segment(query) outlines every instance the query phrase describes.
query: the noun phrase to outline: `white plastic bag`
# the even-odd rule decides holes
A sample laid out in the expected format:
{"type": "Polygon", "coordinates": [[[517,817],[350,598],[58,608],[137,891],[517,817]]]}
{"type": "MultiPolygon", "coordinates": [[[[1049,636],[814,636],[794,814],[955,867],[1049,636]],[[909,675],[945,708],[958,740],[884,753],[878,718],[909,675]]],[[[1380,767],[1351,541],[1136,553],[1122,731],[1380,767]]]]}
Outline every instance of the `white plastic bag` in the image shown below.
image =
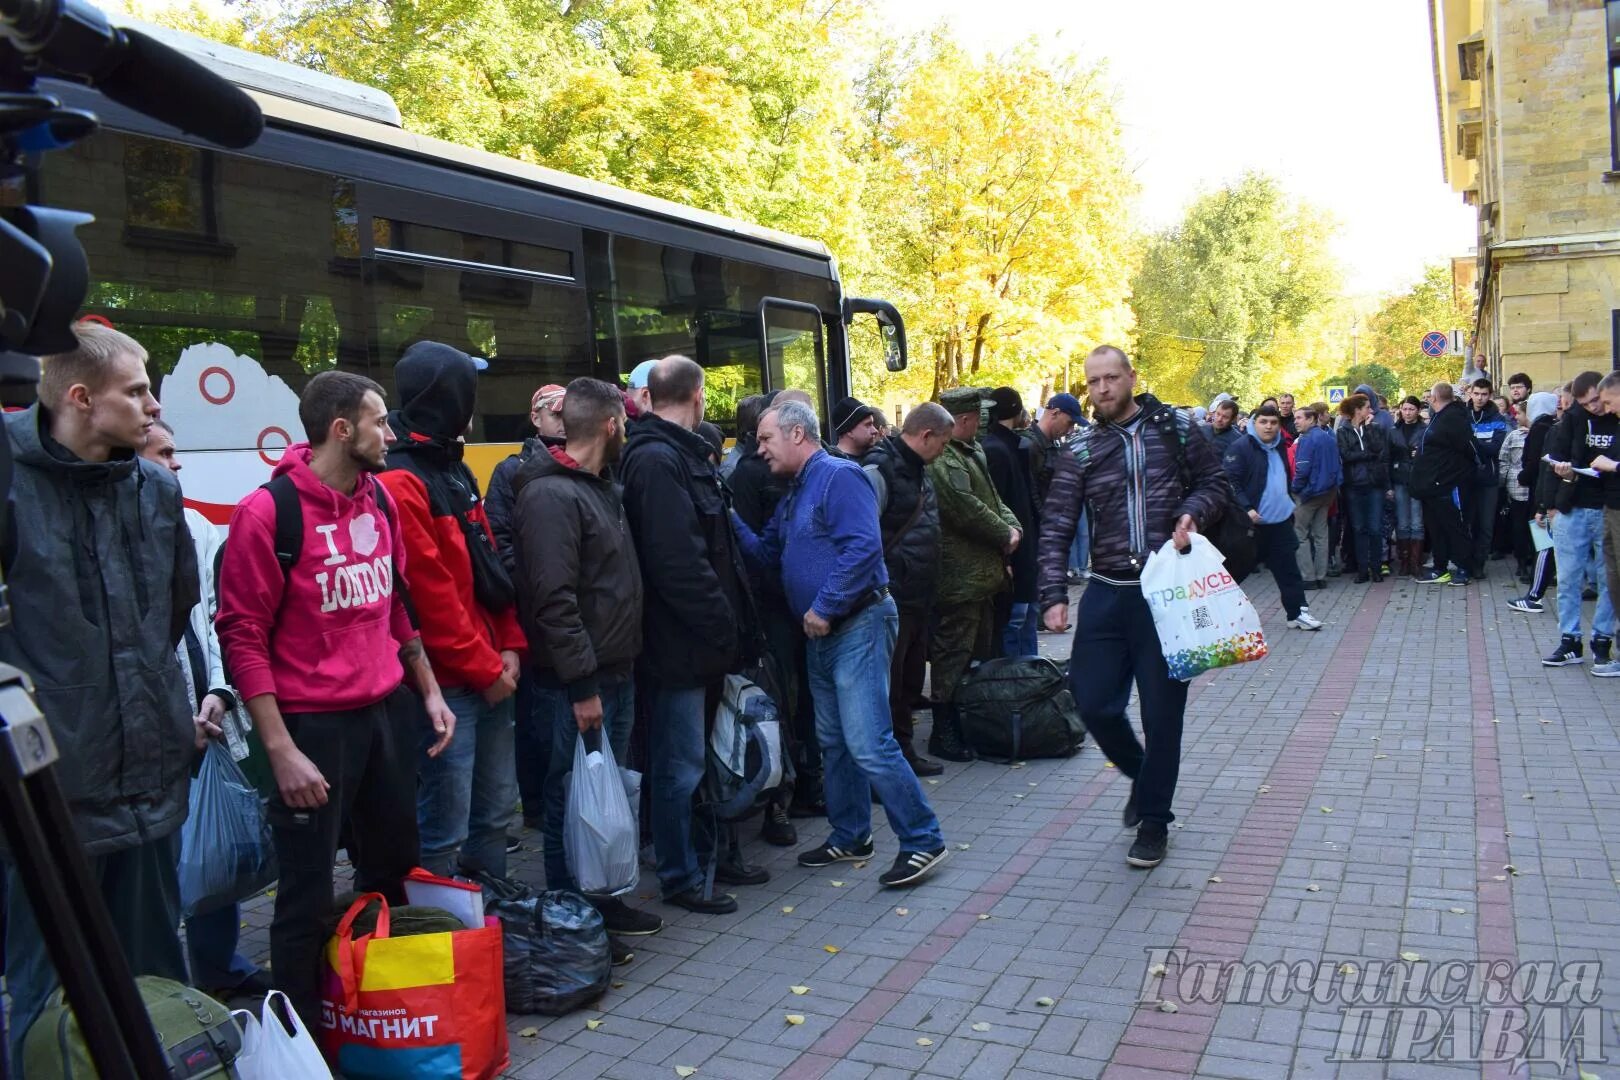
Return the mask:
{"type": "Polygon", "coordinates": [[[598,735],[599,749],[587,752],[585,736],[576,740],[574,766],[570,779],[563,833],[566,861],[580,891],[587,894],[622,894],[636,887],[639,876],[638,818],[628,802],[625,783],[606,738],[598,735]]]}
{"type": "Polygon", "coordinates": [[[244,1009],[232,1013],[243,1030],[243,1046],[235,1064],[235,1076],[240,1080],[332,1080],[332,1075],[312,1036],[283,993],[272,990],[263,1003],[260,1019],[244,1009]],[[274,1004],[278,999],[294,1030],[290,1034],[278,1016],[274,1004]]]}
{"type": "Polygon", "coordinates": [[[1257,611],[1225,568],[1222,553],[1204,536],[1194,533],[1187,553],[1178,552],[1172,539],[1150,555],[1141,575],[1141,586],[1151,612],[1172,679],[1187,681],[1206,671],[1264,658],[1268,652],[1257,611]]]}

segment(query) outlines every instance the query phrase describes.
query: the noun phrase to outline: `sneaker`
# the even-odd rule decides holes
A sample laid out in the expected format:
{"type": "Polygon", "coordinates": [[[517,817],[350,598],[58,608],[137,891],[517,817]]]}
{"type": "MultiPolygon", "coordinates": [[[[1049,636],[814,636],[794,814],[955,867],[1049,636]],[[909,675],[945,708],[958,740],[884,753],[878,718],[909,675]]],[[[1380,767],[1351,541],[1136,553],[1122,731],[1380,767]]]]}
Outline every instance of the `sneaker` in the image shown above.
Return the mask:
{"type": "MultiPolygon", "coordinates": [[[[920,778],[936,777],[945,773],[942,765],[924,757],[918,756],[914,753],[905,754],[905,758],[914,775],[920,778]]],[[[903,750],[909,749],[902,746],[903,750]]]]}
{"type": "Polygon", "coordinates": [[[731,914],[738,910],[737,900],[723,893],[710,898],[705,898],[703,889],[695,887],[665,898],[664,902],[700,914],[731,914]]]}
{"type": "Polygon", "coordinates": [[[1144,825],[1139,828],[1136,839],[1129,850],[1126,861],[1130,866],[1138,868],[1154,868],[1163,861],[1167,850],[1168,832],[1162,825],[1144,825]]]}
{"type": "Polygon", "coordinates": [[[1446,584],[1451,587],[1465,587],[1471,584],[1472,578],[1465,572],[1459,571],[1450,576],[1450,580],[1446,584]]]}
{"type": "Polygon", "coordinates": [[[1597,590],[1590,585],[1582,589],[1581,598],[1583,602],[1592,602],[1597,600],[1599,595],[1597,590]]]}
{"type": "Polygon", "coordinates": [[[871,858],[875,849],[869,836],[863,841],[847,849],[828,842],[816,848],[800,853],[797,859],[798,865],[809,868],[817,868],[829,866],[839,862],[853,862],[871,858]]]}
{"type": "Polygon", "coordinates": [[[1604,664],[1610,662],[1613,639],[1595,635],[1590,642],[1590,651],[1595,665],[1604,664]]]}
{"type": "Polygon", "coordinates": [[[898,854],[892,868],[879,876],[880,883],[887,887],[899,887],[914,884],[935,870],[949,855],[949,849],[943,846],[931,851],[903,851],[898,854]]]}
{"type": "Polygon", "coordinates": [[[1418,583],[1441,585],[1448,585],[1453,581],[1452,576],[1449,571],[1443,572],[1437,572],[1431,569],[1429,572],[1415,579],[1418,583]]]}
{"type": "Polygon", "coordinates": [[[760,836],[769,844],[780,847],[789,847],[797,845],[797,833],[785,806],[779,803],[771,803],[766,807],[760,836]]]}
{"type": "Polygon", "coordinates": [[[1620,677],[1620,660],[1610,660],[1594,665],[1591,670],[1591,674],[1598,677],[1620,677]]]}
{"type": "Polygon", "coordinates": [[[1507,606],[1512,610],[1523,613],[1541,613],[1545,611],[1545,607],[1539,599],[1527,595],[1510,601],[1507,606]]]}
{"type": "Polygon", "coordinates": [[[622,966],[630,963],[635,957],[634,951],[627,945],[610,934],[609,938],[611,962],[612,966],[622,966]]]}
{"type": "Polygon", "coordinates": [[[1583,652],[1583,646],[1581,640],[1577,637],[1563,636],[1557,649],[1550,655],[1542,659],[1542,665],[1551,667],[1577,665],[1582,664],[1583,652]]]}
{"type": "Polygon", "coordinates": [[[506,854],[516,854],[522,851],[522,841],[520,837],[516,835],[508,833],[506,836],[506,854]]]}
{"type": "Polygon", "coordinates": [[[1307,591],[1320,590],[1323,586],[1322,582],[1312,579],[1305,579],[1302,583],[1303,589],[1307,591]]]}
{"type": "Polygon", "coordinates": [[[606,930],[613,935],[633,937],[650,936],[659,932],[665,926],[662,918],[652,913],[632,908],[616,896],[593,895],[586,898],[602,916],[606,930]]]}
{"type": "Polygon", "coordinates": [[[1317,579],[1314,583],[1315,589],[1320,590],[1327,588],[1327,583],[1325,579],[1317,579]]]}
{"type": "Polygon", "coordinates": [[[1295,618],[1288,620],[1287,625],[1292,628],[1311,631],[1316,631],[1322,629],[1323,623],[1312,615],[1307,608],[1303,607],[1295,618]]]}

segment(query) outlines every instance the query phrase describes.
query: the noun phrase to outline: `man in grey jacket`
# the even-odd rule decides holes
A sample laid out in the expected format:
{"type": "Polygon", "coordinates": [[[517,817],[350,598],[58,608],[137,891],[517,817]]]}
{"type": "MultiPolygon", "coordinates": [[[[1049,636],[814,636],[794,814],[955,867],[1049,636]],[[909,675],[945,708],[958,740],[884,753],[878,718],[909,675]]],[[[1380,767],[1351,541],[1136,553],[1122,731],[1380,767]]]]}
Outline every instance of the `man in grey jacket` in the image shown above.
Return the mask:
{"type": "MultiPolygon", "coordinates": [[[[196,730],[175,651],[200,592],[198,570],[177,484],[165,468],[138,457],[158,416],[140,344],[101,325],[80,325],[77,350],[44,359],[38,404],[6,418],[6,432],[15,461],[16,553],[6,570],[16,625],[0,637],[0,659],[29,673],[61,753],[57,775],[132,971],[186,981],[186,966],[177,931],[180,912],[177,874],[179,831],[185,817],[196,730]]],[[[7,909],[5,977],[11,997],[10,1052],[14,1075],[20,1075],[22,1040],[58,983],[14,862],[5,861],[7,909]]]]}

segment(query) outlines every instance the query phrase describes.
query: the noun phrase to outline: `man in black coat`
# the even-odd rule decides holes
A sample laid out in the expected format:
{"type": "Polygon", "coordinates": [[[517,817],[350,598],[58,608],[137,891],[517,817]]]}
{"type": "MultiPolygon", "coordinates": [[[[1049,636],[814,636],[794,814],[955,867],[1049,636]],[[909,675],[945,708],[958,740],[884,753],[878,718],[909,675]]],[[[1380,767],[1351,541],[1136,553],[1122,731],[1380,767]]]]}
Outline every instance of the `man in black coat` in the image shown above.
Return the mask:
{"type": "Polygon", "coordinates": [[[907,414],[900,433],[879,441],[864,459],[863,466],[876,493],[890,591],[898,607],[900,622],[891,665],[889,702],[895,739],[912,770],[920,777],[939,776],[944,770],[940,764],[917,755],[913,745],[912,704],[922,697],[940,554],[939,507],[926,466],[943,453],[952,438],[955,418],[937,403],[925,403],[907,414]]]}
{"type": "MultiPolygon", "coordinates": [[[[643,650],[638,664],[639,688],[650,704],[651,791],[657,872],[665,902],[705,914],[736,912],[737,902],[724,894],[706,897],[699,845],[706,859],[716,858],[714,838],[692,812],[692,800],[705,772],[705,715],[725,675],[739,671],[759,632],[741,558],[729,518],[726,493],[710,460],[711,447],[697,432],[705,407],[703,368],[688,358],[673,355],[658,362],[648,379],[652,410],[631,426],[622,462],[625,507],[641,568],[644,587],[643,650]]],[[[727,884],[762,884],[769,874],[720,861],[715,880],[727,884]]]]}
{"type": "Polygon", "coordinates": [[[1004,591],[996,597],[996,622],[1002,655],[1011,657],[1040,655],[1037,642],[1038,618],[1034,605],[1038,595],[1038,566],[1039,519],[1033,491],[1034,482],[1027,455],[1016,432],[1023,410],[1020,396],[1014,388],[1003,386],[991,392],[992,423],[982,431],[981,441],[985,451],[990,476],[1000,498],[1017,519],[1025,538],[1009,558],[1012,573],[1011,592],[1004,591]]]}
{"type": "Polygon", "coordinates": [[[1474,571],[1472,543],[1461,514],[1461,488],[1472,480],[1475,469],[1474,434],[1464,407],[1457,402],[1453,386],[1441,381],[1431,391],[1432,417],[1412,469],[1411,492],[1423,501],[1431,536],[1434,559],[1431,572],[1417,579],[1425,583],[1467,586],[1474,571]],[[1455,573],[1448,571],[1448,564],[1456,567],[1455,573]]]}

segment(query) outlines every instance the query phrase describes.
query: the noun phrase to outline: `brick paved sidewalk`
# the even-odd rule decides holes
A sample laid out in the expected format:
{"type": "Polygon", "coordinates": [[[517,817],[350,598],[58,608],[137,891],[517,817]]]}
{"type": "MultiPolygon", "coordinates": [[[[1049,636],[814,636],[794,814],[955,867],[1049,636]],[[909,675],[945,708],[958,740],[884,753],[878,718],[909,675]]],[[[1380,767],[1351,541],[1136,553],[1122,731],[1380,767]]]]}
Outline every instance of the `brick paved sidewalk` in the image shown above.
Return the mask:
{"type": "MultiPolygon", "coordinates": [[[[1127,789],[1092,745],[1071,761],[954,766],[928,786],[953,854],[937,876],[912,891],[882,890],[875,880],[896,850],[886,823],[876,823],[877,856],[863,869],[800,870],[792,854],[749,839],[749,857],[772,870],[769,886],[736,889],[740,914],[708,919],[642,899],[669,922],[662,934],[633,942],[638,954],[597,1008],[557,1019],[512,1016],[512,1077],[667,1079],[685,1065],[707,1078],[1064,1077],[1577,1075],[1551,1067],[1378,1060],[1376,1040],[1340,1043],[1347,1002],[1293,988],[1206,1004],[1185,961],[1320,962],[1326,979],[1348,963],[1358,972],[1414,954],[1423,962],[1620,960],[1620,691],[1575,668],[1543,669],[1536,660],[1558,640],[1555,615],[1519,616],[1504,606],[1519,591],[1496,562],[1495,580],[1463,591],[1392,581],[1371,588],[1339,580],[1311,600],[1327,627],[1315,634],[1285,629],[1266,573],[1247,583],[1272,641],[1270,658],[1195,682],[1168,859],[1152,872],[1128,869],[1119,814],[1127,789]],[[1154,978],[1149,964],[1168,955],[1169,974],[1154,978]],[[1364,1060],[1331,1061],[1336,1046],[1364,1060]]],[[[1404,1021],[1421,1058],[1440,1025],[1484,1017],[1416,994],[1404,1021]]],[[[250,906],[244,952],[264,956],[269,903],[250,906]]],[[[1587,1033],[1585,1062],[1620,1044],[1607,1011],[1587,1033]]],[[[514,872],[541,882],[538,837],[531,833],[514,872]]],[[[1620,998],[1608,970],[1592,982],[1606,1003],[1620,998]]],[[[1066,657],[1068,638],[1042,634],[1043,650],[1066,657]]],[[[802,842],[821,840],[815,822],[798,821],[802,842]]],[[[1620,1076],[1620,1068],[1583,1064],[1592,1076],[1620,1076]]],[[[1541,1017],[1575,1026],[1576,1010],[1541,1017]]],[[[649,872],[640,893],[657,891],[649,872]]]]}

